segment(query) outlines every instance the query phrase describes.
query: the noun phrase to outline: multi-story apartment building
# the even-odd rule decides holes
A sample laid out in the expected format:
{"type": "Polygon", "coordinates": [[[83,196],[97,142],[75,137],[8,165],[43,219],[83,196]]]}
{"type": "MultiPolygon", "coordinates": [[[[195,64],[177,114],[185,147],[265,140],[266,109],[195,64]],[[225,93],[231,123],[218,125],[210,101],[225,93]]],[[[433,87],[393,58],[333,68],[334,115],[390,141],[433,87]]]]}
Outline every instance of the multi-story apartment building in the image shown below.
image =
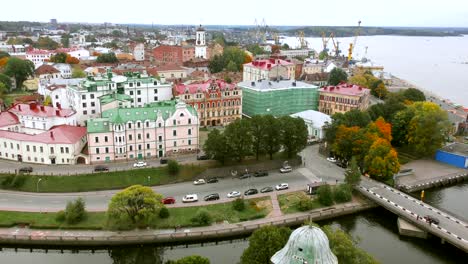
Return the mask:
{"type": "Polygon", "coordinates": [[[35,50],[26,51],[26,59],[32,61],[34,64],[35,68],[37,68],[42,65],[45,61],[49,61],[51,56],[55,54],[55,51],[44,50],[40,50],[34,49],[35,50]]]}
{"type": "Polygon", "coordinates": [[[366,110],[369,105],[370,90],[353,84],[342,83],[336,86],[326,86],[320,89],[319,111],[329,115],[332,115],[336,113],[344,113],[353,109],[366,110]]]}
{"type": "Polygon", "coordinates": [[[242,90],[234,84],[229,84],[222,80],[208,80],[200,83],[184,84],[178,84],[174,86],[174,97],[181,100],[194,107],[198,113],[201,126],[223,126],[228,124],[237,119],[242,118],[242,90]]]}
{"type": "Polygon", "coordinates": [[[261,80],[259,81],[248,81],[239,83],[238,87],[242,89],[243,114],[246,116],[251,117],[255,115],[261,115],[270,114],[276,116],[290,115],[299,112],[307,110],[317,110],[319,93],[317,86],[297,81],[287,80],[275,81],[261,80]]]}
{"type": "Polygon", "coordinates": [[[156,64],[160,65],[169,64],[173,64],[182,65],[183,61],[183,51],[181,46],[161,45],[153,49],[153,53],[154,59],[156,64]]]}
{"type": "Polygon", "coordinates": [[[279,79],[290,80],[295,80],[295,65],[289,61],[278,59],[267,59],[263,60],[258,60],[247,63],[243,65],[243,81],[273,80],[279,79]]]}
{"type": "Polygon", "coordinates": [[[196,152],[199,147],[198,143],[199,135],[199,123],[196,110],[191,106],[179,101],[172,100],[170,101],[160,102],[149,104],[144,107],[124,108],[117,108],[104,111],[101,118],[91,119],[88,122],[88,147],[90,162],[92,163],[107,162],[117,160],[129,160],[161,157],[173,155],[177,153],[185,153],[196,152]]]}

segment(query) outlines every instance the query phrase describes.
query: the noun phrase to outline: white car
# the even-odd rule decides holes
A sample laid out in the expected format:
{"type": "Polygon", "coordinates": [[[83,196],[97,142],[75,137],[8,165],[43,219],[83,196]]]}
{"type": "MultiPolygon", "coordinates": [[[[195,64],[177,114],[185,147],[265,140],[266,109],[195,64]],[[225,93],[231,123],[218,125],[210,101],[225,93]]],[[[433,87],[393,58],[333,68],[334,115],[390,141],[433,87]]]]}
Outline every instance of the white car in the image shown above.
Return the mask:
{"type": "Polygon", "coordinates": [[[285,167],[280,168],[280,172],[283,173],[287,173],[292,171],[292,167],[288,166],[283,166],[285,167]]]}
{"type": "Polygon", "coordinates": [[[334,157],[329,157],[328,156],[327,161],[334,163],[338,162],[337,161],[334,157]]]}
{"type": "Polygon", "coordinates": [[[133,167],[137,168],[144,167],[148,166],[147,165],[147,163],[143,161],[139,161],[135,163],[134,162],[133,167]]]}
{"type": "Polygon", "coordinates": [[[228,199],[229,198],[234,198],[242,196],[240,195],[242,194],[238,191],[233,191],[227,194],[228,199]]]}
{"type": "Polygon", "coordinates": [[[289,188],[289,185],[286,183],[282,183],[275,186],[276,191],[277,190],[284,190],[289,188]]]}
{"type": "Polygon", "coordinates": [[[199,185],[206,184],[206,181],[203,179],[200,179],[196,180],[192,183],[195,185],[199,185]]]}
{"type": "Polygon", "coordinates": [[[196,202],[198,201],[198,197],[197,194],[189,194],[185,195],[182,199],[182,202],[185,203],[192,202],[196,202]]]}

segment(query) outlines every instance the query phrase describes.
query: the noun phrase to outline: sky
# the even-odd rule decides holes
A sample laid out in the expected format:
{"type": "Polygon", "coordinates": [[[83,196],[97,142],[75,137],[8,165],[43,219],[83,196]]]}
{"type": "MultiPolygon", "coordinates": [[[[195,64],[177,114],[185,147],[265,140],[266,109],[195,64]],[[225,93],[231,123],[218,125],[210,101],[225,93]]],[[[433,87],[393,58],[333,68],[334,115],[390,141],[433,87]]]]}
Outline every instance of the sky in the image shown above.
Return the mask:
{"type": "Polygon", "coordinates": [[[468,1],[464,0],[321,0],[232,0],[228,1],[220,0],[132,0],[128,1],[116,0],[80,0],[76,1],[58,0],[22,0],[20,5],[15,1],[2,0],[0,7],[1,11],[0,21],[33,21],[46,22],[55,17],[59,22],[77,22],[100,23],[107,22],[119,24],[133,23],[140,24],[181,24],[192,25],[196,24],[213,25],[253,25],[256,19],[260,24],[264,19],[267,25],[302,25],[313,26],[317,25],[342,26],[355,26],[360,19],[363,26],[401,26],[424,27],[468,27],[468,1]]]}

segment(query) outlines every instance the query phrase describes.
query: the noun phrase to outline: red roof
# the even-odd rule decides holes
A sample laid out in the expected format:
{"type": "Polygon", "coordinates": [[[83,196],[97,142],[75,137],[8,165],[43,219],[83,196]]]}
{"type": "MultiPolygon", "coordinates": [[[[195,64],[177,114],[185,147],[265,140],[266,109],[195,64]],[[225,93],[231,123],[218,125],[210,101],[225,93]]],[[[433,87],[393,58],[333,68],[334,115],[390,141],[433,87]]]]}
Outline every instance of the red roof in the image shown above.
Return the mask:
{"type": "Polygon", "coordinates": [[[326,86],[318,90],[321,92],[324,92],[337,94],[346,95],[359,96],[370,93],[370,90],[366,88],[357,85],[345,83],[341,83],[335,86],[326,86]]]}
{"type": "Polygon", "coordinates": [[[47,87],[46,88],[51,91],[53,91],[57,89],[64,88],[66,88],[66,85],[54,84],[50,84],[52,85],[47,85],[47,87]]]}
{"type": "Polygon", "coordinates": [[[53,67],[53,66],[45,64],[43,64],[35,70],[36,75],[51,74],[56,73],[60,73],[60,71],[53,67]]]}
{"type": "Polygon", "coordinates": [[[17,115],[23,115],[41,117],[54,117],[52,116],[68,117],[74,115],[76,111],[69,109],[65,109],[57,108],[50,106],[43,106],[36,103],[30,103],[28,104],[17,104],[11,107],[8,111],[13,113],[17,115]]]}
{"type": "Polygon", "coordinates": [[[271,59],[257,60],[256,60],[246,64],[244,64],[244,67],[247,66],[258,68],[266,70],[276,66],[279,65],[287,66],[294,65],[294,64],[288,61],[280,59],[275,59],[269,58],[271,59]]]}
{"type": "Polygon", "coordinates": [[[19,119],[18,118],[15,114],[8,112],[0,112],[0,127],[8,126],[17,124],[19,123],[19,119]]]}
{"type": "Polygon", "coordinates": [[[188,89],[188,93],[193,94],[198,92],[199,89],[202,92],[206,92],[211,85],[215,85],[222,90],[232,90],[237,86],[234,84],[229,84],[227,83],[223,80],[209,80],[199,83],[194,83],[186,85],[187,84],[179,84],[175,85],[175,92],[178,94],[176,95],[185,94],[187,89],[188,89]]]}
{"type": "Polygon", "coordinates": [[[180,71],[187,70],[180,66],[173,64],[165,64],[167,65],[163,65],[159,66],[156,68],[157,72],[172,71],[180,71]]]}
{"type": "Polygon", "coordinates": [[[33,49],[35,50],[30,50],[25,53],[27,54],[52,54],[56,52],[54,51],[47,50],[33,49]]]}
{"type": "Polygon", "coordinates": [[[0,138],[5,138],[20,141],[36,142],[40,143],[51,144],[74,144],[78,142],[82,137],[86,136],[87,131],[85,127],[81,127],[65,125],[60,125],[52,128],[48,131],[39,134],[33,135],[20,133],[16,132],[0,130],[0,138]]]}

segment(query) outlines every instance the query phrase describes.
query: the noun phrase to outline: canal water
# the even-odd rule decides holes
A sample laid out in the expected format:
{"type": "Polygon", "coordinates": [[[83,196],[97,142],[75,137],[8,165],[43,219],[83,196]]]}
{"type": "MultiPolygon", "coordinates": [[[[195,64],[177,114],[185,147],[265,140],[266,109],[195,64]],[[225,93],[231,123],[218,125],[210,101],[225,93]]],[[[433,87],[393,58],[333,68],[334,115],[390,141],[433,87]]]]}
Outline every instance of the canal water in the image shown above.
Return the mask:
{"type": "MultiPolygon", "coordinates": [[[[438,239],[434,238],[428,240],[400,237],[396,225],[397,217],[384,209],[378,208],[365,212],[319,223],[321,225],[327,224],[339,227],[353,235],[357,240],[359,246],[374,256],[382,263],[397,263],[401,264],[410,263],[436,264],[441,263],[467,263],[468,256],[459,250],[447,244],[442,245],[438,239]]],[[[28,263],[41,264],[56,264],[60,263],[75,264],[85,264],[152,263],[157,256],[162,255],[165,260],[174,259],[196,254],[208,257],[213,264],[237,264],[243,251],[248,245],[247,241],[237,240],[232,243],[224,242],[219,245],[192,245],[187,248],[179,247],[172,249],[166,249],[162,254],[158,248],[126,248],[114,251],[111,255],[107,250],[98,250],[93,254],[89,251],[82,251],[75,253],[68,251],[63,252],[51,250],[46,254],[43,250],[20,250],[16,252],[12,249],[4,249],[0,253],[0,264],[24,264],[28,263]],[[131,262],[124,258],[141,259],[146,261],[131,262]]],[[[466,203],[468,199],[468,182],[457,186],[441,189],[426,191],[425,196],[426,202],[441,209],[455,213],[464,219],[468,219],[468,207],[466,203]]]]}

